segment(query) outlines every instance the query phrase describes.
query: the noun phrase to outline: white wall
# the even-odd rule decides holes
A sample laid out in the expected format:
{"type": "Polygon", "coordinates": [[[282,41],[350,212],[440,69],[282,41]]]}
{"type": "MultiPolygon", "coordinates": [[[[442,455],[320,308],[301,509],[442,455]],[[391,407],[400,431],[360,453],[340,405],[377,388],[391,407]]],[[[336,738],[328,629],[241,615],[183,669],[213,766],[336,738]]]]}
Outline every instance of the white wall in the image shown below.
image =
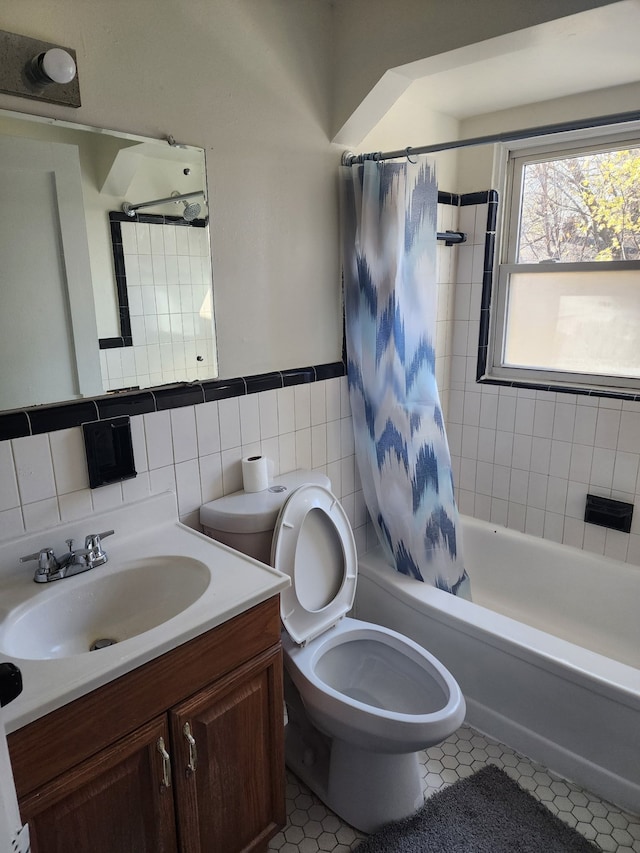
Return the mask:
{"type": "MultiPolygon", "coordinates": [[[[416,147],[427,144],[443,143],[459,138],[459,121],[449,116],[425,108],[422,93],[423,86],[428,85],[423,81],[416,81],[397,100],[371,132],[367,134],[359,145],[353,148],[354,153],[401,150],[409,146],[416,147]]],[[[458,152],[454,149],[431,156],[436,163],[438,188],[449,192],[457,192],[458,152]]]]}
{"type": "MultiPolygon", "coordinates": [[[[460,125],[460,138],[471,138],[492,134],[587,118],[591,116],[603,116],[635,110],[640,100],[640,82],[541,102],[461,120],[460,125]]],[[[458,180],[459,192],[472,192],[489,188],[494,162],[494,146],[486,145],[461,150],[458,155],[458,180]]]]}

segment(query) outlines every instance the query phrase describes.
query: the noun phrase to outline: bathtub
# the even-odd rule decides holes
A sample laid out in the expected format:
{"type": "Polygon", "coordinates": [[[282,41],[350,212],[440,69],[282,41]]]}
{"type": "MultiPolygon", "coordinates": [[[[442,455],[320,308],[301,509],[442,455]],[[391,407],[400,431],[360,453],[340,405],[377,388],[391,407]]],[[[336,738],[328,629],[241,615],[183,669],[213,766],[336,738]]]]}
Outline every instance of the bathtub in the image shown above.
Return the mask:
{"type": "Polygon", "coordinates": [[[396,629],[423,645],[445,664],[461,686],[467,702],[467,723],[602,797],[634,813],[640,813],[640,568],[463,516],[464,560],[471,578],[473,604],[402,575],[389,568],[379,548],[361,557],[355,609],[357,617],[396,629]]]}

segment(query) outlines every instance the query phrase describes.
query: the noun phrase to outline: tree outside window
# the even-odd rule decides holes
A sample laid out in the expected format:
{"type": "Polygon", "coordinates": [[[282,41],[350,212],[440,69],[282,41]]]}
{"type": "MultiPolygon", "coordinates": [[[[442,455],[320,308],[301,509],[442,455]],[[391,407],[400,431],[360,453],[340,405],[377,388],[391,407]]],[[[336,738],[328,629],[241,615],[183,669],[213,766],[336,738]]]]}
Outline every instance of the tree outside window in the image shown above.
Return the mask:
{"type": "Polygon", "coordinates": [[[521,263],[638,260],[640,256],[640,147],[530,163],[524,167],[521,217],[517,261],[521,263]]]}

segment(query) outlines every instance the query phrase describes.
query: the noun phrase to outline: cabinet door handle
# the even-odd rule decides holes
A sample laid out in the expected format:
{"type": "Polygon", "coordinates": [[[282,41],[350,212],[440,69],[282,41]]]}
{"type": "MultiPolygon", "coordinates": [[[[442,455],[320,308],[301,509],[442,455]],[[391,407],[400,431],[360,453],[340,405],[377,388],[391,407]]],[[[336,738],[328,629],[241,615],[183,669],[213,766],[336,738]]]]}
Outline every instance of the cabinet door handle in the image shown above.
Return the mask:
{"type": "Polygon", "coordinates": [[[195,773],[197,766],[197,753],[196,742],[191,732],[190,725],[188,722],[183,725],[183,733],[188,744],[189,750],[189,762],[187,766],[187,772],[195,773]]]}
{"type": "Polygon", "coordinates": [[[171,784],[171,768],[170,757],[165,748],[165,743],[163,737],[160,737],[157,742],[157,748],[162,758],[162,777],[161,788],[169,788],[171,784]]]}

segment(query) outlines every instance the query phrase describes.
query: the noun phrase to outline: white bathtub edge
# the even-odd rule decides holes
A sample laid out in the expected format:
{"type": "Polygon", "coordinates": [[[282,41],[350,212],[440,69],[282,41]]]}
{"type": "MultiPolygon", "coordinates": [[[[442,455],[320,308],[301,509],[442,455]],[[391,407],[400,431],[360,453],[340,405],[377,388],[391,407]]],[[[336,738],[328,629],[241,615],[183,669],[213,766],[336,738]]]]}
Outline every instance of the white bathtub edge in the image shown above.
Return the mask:
{"type": "Polygon", "coordinates": [[[603,798],[633,814],[637,813],[640,800],[640,785],[612,773],[600,766],[540,735],[470,698],[466,698],[467,711],[465,723],[487,736],[503,743],[526,757],[535,756],[535,761],[543,765],[552,773],[572,782],[587,779],[592,780],[592,787],[603,798]]]}

